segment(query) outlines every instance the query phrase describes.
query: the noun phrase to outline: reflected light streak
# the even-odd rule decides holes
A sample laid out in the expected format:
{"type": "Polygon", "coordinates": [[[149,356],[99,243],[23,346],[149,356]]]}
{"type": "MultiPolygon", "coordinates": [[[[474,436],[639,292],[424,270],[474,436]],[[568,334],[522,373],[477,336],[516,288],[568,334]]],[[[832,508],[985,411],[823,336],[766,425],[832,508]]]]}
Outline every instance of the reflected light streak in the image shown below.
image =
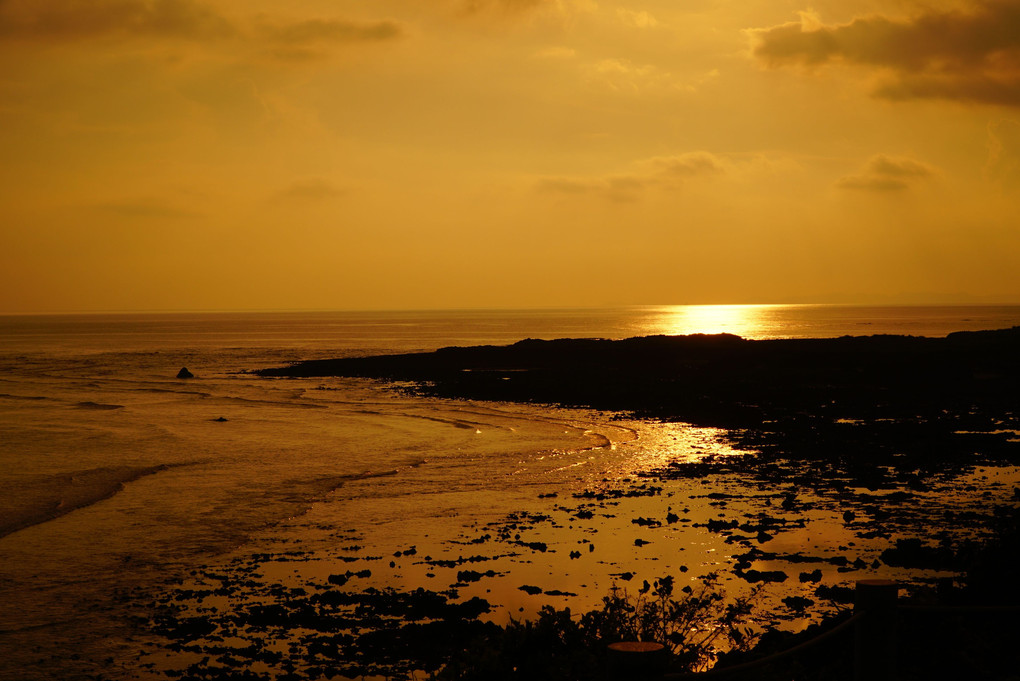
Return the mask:
{"type": "Polygon", "coordinates": [[[746,338],[758,338],[770,336],[769,313],[775,305],[690,305],[661,308],[656,332],[671,335],[709,334],[731,333],[746,338]]]}

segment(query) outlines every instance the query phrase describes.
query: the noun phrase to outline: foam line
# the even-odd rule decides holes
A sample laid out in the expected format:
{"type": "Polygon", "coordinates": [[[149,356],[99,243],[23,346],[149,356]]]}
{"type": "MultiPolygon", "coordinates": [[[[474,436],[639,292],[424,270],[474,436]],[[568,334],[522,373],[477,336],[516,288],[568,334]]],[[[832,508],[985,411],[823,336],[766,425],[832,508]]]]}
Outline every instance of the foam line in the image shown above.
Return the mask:
{"type": "Polygon", "coordinates": [[[147,467],[105,467],[41,477],[24,481],[0,499],[0,538],[29,527],[53,520],[77,509],[86,507],[113,496],[123,489],[124,485],[139,478],[168,469],[171,465],[159,465],[147,467]]]}

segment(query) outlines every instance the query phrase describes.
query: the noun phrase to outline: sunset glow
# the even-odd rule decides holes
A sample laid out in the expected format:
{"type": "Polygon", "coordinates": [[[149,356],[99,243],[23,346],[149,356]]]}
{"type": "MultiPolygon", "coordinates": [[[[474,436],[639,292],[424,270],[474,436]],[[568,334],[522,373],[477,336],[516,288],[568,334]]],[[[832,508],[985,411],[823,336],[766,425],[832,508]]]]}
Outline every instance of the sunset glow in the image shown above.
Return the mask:
{"type": "Polygon", "coordinates": [[[0,313],[118,310],[399,309],[763,303],[1010,303],[1020,300],[1020,229],[1020,11],[1005,1],[772,0],[675,2],[664,0],[385,0],[258,2],[231,0],[8,0],[0,12],[0,313]]]}
{"type": "Polygon", "coordinates": [[[673,335],[728,333],[751,338],[760,336],[763,332],[763,314],[770,306],[754,305],[704,305],[700,306],[686,306],[673,308],[666,320],[668,327],[667,333],[673,335]]]}

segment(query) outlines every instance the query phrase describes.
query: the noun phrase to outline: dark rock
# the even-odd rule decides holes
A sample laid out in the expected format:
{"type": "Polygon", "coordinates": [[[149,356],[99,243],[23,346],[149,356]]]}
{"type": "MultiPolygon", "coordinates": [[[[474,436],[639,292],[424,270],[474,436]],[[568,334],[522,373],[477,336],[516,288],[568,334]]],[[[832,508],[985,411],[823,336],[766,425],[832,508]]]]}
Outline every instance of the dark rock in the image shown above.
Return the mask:
{"type": "Polygon", "coordinates": [[[813,583],[819,583],[822,578],[822,573],[820,569],[817,569],[811,572],[804,572],[800,573],[799,577],[799,581],[802,583],[810,582],[813,583]]]}
{"type": "Polygon", "coordinates": [[[768,582],[784,582],[789,577],[784,571],[760,571],[751,569],[738,575],[749,583],[768,582]]]}
{"type": "Polygon", "coordinates": [[[189,379],[194,378],[194,374],[189,371],[186,367],[182,367],[176,376],[179,379],[189,379]]]}
{"type": "Polygon", "coordinates": [[[466,570],[464,571],[458,571],[457,576],[458,582],[470,583],[471,582],[476,582],[485,577],[492,577],[496,575],[495,571],[489,570],[485,572],[481,572],[470,570],[466,570]]]}
{"type": "Polygon", "coordinates": [[[783,603],[792,610],[799,613],[803,611],[815,603],[812,599],[796,596],[792,596],[783,598],[783,603]]]}

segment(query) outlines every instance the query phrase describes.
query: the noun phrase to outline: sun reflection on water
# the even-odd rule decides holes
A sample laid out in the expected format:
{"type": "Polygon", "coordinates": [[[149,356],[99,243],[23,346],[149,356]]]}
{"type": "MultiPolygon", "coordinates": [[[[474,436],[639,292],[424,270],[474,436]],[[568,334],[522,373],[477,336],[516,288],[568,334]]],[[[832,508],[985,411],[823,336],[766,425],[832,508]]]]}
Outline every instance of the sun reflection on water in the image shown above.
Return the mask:
{"type": "Polygon", "coordinates": [[[776,305],[686,305],[657,308],[648,326],[655,329],[649,333],[672,335],[709,334],[730,333],[746,338],[772,337],[771,313],[776,305]]]}

